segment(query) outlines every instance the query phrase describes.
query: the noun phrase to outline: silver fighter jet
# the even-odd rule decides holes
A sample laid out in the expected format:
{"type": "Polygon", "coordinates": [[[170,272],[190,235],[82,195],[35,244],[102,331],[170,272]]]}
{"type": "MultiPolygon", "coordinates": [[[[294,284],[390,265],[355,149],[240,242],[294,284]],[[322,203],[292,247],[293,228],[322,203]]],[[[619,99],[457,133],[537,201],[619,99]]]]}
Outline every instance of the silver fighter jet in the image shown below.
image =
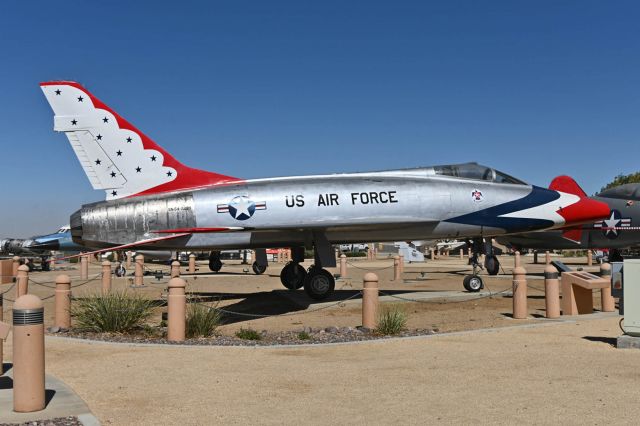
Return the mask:
{"type": "MultiPolygon", "coordinates": [[[[166,249],[216,250],[236,248],[292,247],[292,260],[281,272],[281,282],[289,289],[303,288],[311,298],[324,299],[334,291],[334,277],[324,268],[336,266],[332,245],[341,243],[464,238],[474,239],[560,227],[602,219],[610,212],[606,205],[579,195],[572,180],[561,187],[548,189],[530,185],[492,168],[472,163],[386,171],[246,180],[187,167],[76,82],[42,82],[41,87],[54,112],[54,130],[65,133],[93,187],[106,191],[106,201],[85,205],[71,216],[71,228],[74,241],[84,246],[112,250],[132,247],[166,249]],[[301,265],[306,247],[315,249],[315,264],[306,271],[301,265]]],[[[465,288],[476,289],[483,287],[480,276],[470,275],[465,278],[465,288]]],[[[258,250],[254,269],[261,272],[266,268],[265,250],[258,250]]]]}

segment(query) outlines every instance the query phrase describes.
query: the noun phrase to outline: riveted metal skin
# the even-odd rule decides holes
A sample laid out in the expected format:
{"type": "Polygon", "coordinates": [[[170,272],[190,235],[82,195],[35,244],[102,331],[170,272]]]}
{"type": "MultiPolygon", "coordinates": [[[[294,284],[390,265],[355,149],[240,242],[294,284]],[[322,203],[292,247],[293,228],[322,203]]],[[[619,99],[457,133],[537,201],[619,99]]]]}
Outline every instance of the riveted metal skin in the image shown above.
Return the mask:
{"type": "Polygon", "coordinates": [[[41,301],[36,295],[28,294],[18,298],[15,302],[13,308],[13,406],[15,412],[32,412],[39,411],[45,408],[45,368],[44,345],[44,309],[41,301]]]}

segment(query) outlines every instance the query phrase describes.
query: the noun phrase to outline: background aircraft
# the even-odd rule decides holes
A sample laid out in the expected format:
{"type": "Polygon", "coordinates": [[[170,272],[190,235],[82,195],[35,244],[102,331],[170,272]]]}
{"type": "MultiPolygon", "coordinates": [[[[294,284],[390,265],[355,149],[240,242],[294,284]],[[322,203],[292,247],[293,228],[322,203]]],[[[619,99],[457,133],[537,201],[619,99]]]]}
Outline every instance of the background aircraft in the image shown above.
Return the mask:
{"type": "Polygon", "coordinates": [[[603,220],[563,230],[556,230],[504,236],[495,239],[500,243],[518,249],[556,250],[567,249],[610,249],[610,260],[620,260],[619,249],[640,245],[640,184],[632,183],[619,186],[603,191],[591,198],[607,204],[610,210],[608,215],[603,220]]]}
{"type": "MultiPolygon", "coordinates": [[[[532,186],[494,169],[473,163],[376,172],[245,180],[186,167],[76,82],[47,82],[40,86],[54,112],[54,130],[65,133],[93,187],[105,190],[107,201],[85,205],[71,216],[71,232],[75,243],[106,250],[136,248],[215,250],[230,248],[258,248],[255,268],[266,268],[265,247],[292,247],[292,260],[281,272],[281,282],[289,289],[304,287],[310,297],[323,300],[334,291],[334,277],[324,268],[335,266],[333,244],[443,238],[471,238],[479,242],[485,237],[559,227],[598,220],[610,212],[606,205],[580,195],[581,190],[570,178],[556,179],[550,189],[532,186]],[[314,248],[314,265],[306,271],[301,265],[305,247],[314,248]]],[[[475,274],[465,277],[465,287],[480,290],[482,279],[475,274]]]]}

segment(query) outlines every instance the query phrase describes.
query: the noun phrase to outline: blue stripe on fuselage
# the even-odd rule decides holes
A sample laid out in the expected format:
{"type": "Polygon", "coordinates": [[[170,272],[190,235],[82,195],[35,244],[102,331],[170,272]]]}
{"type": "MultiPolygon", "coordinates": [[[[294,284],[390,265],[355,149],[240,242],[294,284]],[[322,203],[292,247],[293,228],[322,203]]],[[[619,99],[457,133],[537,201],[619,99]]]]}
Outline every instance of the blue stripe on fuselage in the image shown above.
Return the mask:
{"type": "Polygon", "coordinates": [[[447,222],[504,229],[507,232],[523,232],[542,229],[550,227],[554,225],[553,221],[544,219],[505,217],[500,217],[503,215],[545,204],[557,200],[561,195],[557,192],[535,186],[532,186],[532,191],[525,197],[512,201],[475,212],[452,218],[445,220],[447,222]]]}

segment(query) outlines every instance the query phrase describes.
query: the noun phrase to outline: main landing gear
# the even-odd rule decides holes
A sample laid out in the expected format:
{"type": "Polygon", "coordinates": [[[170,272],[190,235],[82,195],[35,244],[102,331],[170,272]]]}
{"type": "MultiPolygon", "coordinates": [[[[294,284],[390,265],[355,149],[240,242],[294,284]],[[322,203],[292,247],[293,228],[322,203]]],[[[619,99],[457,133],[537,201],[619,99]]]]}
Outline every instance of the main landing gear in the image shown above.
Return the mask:
{"type": "Polygon", "coordinates": [[[485,287],[482,278],[477,274],[484,268],[480,264],[478,258],[480,254],[485,254],[485,260],[484,265],[489,275],[497,275],[500,268],[500,264],[497,257],[495,256],[491,242],[489,241],[485,243],[482,238],[478,238],[468,243],[472,252],[472,256],[469,262],[473,268],[473,273],[464,277],[463,286],[468,292],[478,292],[485,287]]]}
{"type": "Polygon", "coordinates": [[[335,259],[333,250],[323,233],[314,233],[314,250],[315,264],[305,271],[304,267],[299,264],[304,261],[304,247],[294,247],[291,249],[292,253],[292,261],[287,264],[282,270],[280,276],[280,280],[285,287],[291,290],[295,290],[303,287],[308,296],[315,300],[322,300],[331,296],[335,289],[335,279],[332,274],[322,267],[335,267],[335,259]]]}
{"type": "MultiPolygon", "coordinates": [[[[255,260],[252,265],[252,270],[256,275],[260,275],[264,273],[268,267],[268,263],[265,249],[254,249],[255,260]]],[[[222,268],[223,264],[220,258],[220,251],[211,251],[209,259],[209,267],[211,271],[215,272],[219,272],[222,268]]]]}

